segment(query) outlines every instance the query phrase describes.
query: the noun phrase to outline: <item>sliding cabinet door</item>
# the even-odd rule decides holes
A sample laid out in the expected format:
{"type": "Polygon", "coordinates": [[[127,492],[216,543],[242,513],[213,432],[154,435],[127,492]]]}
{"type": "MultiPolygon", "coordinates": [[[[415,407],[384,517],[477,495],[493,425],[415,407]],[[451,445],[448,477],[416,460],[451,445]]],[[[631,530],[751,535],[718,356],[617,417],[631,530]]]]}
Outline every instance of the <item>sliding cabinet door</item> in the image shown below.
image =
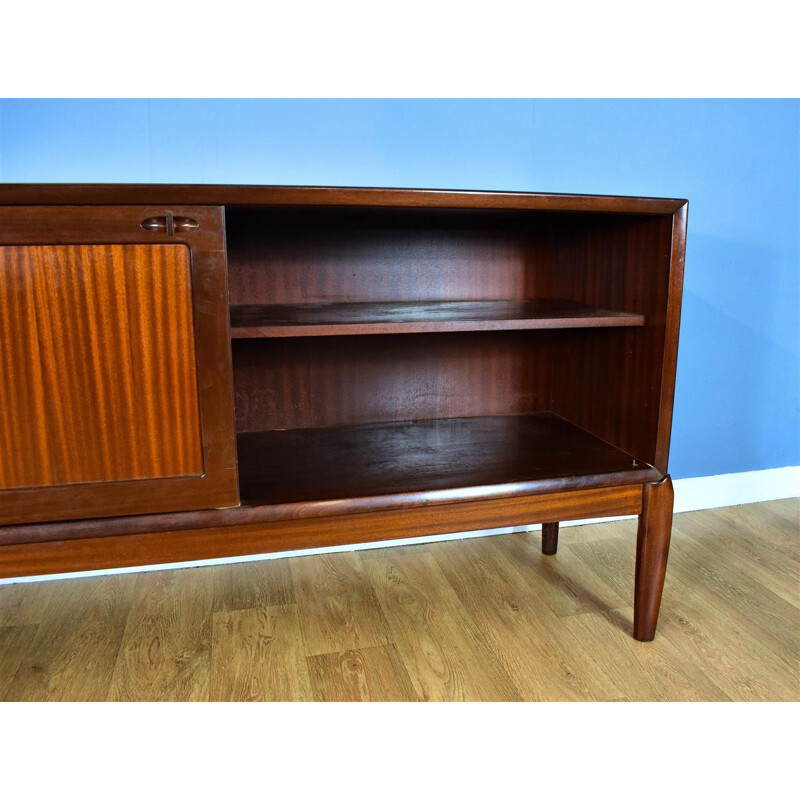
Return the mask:
{"type": "Polygon", "coordinates": [[[216,208],[151,209],[128,207],[6,207],[0,209],[0,525],[19,523],[230,506],[238,503],[235,461],[222,209],[216,208]]]}

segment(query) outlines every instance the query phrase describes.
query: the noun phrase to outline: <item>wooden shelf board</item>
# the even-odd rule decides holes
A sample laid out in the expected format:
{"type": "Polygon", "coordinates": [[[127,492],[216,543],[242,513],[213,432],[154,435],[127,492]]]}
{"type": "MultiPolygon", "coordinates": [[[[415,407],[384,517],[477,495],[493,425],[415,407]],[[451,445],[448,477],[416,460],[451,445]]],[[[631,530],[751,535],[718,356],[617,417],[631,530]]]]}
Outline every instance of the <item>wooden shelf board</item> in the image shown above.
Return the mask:
{"type": "Polygon", "coordinates": [[[231,307],[231,338],[258,338],[475,331],[568,328],[625,327],[644,325],[644,315],[622,311],[608,310],[562,300],[542,299],[532,300],[452,301],[343,303],[328,303],[285,305],[239,305],[231,307]]]}
{"type": "Polygon", "coordinates": [[[298,517],[313,512],[312,506],[335,504],[330,513],[397,508],[434,503],[642,483],[660,478],[658,471],[550,412],[488,417],[475,417],[243,433],[238,436],[239,469],[242,504],[254,506],[293,504],[298,517]]]}

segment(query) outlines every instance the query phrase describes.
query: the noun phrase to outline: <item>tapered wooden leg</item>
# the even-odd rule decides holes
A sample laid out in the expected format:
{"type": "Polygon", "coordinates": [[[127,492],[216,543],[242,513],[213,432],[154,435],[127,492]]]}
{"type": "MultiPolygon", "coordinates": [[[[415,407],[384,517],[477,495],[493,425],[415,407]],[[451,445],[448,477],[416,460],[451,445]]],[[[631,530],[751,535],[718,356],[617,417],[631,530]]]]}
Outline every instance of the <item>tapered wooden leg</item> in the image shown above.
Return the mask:
{"type": "Polygon", "coordinates": [[[550,523],[543,523],[542,528],[542,553],[546,555],[553,555],[557,553],[558,541],[559,522],[552,522],[550,523]]]}
{"type": "Polygon", "coordinates": [[[659,484],[645,484],[643,492],[643,504],[639,519],[636,558],[633,637],[640,641],[650,641],[654,639],[660,606],[667,564],[671,532],[674,494],[670,477],[666,476],[659,484]]]}

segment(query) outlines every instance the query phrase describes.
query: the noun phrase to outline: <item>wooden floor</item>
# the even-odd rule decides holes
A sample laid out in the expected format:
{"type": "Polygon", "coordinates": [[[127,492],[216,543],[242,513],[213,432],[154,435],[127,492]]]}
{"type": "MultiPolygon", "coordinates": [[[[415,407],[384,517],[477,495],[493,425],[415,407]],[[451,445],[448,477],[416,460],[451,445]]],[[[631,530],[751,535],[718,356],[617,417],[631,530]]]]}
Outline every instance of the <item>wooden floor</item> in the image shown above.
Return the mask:
{"type": "Polygon", "coordinates": [[[677,515],[658,634],[654,643],[638,643],[630,637],[636,524],[630,521],[562,529],[558,556],[541,556],[539,532],[432,544],[193,569],[0,586],[0,700],[687,700],[800,700],[800,525],[797,499],[677,515]]]}

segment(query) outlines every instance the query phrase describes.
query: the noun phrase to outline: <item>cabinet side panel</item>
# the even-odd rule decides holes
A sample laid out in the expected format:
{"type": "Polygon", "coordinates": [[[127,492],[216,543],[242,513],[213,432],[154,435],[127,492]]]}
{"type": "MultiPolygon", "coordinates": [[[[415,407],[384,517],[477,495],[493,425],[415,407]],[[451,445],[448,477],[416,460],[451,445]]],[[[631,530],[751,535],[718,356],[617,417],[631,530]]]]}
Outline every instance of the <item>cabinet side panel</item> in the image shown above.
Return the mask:
{"type": "Polygon", "coordinates": [[[688,210],[688,204],[684,204],[673,216],[669,295],[666,325],[666,338],[661,391],[657,454],[654,464],[663,473],[667,473],[670,445],[677,365],[678,345],[682,303],[688,210]]]}
{"type": "Polygon", "coordinates": [[[645,315],[644,327],[585,332],[567,332],[553,342],[552,410],[634,456],[664,471],[666,460],[656,458],[665,354],[672,245],[672,216],[600,217],[587,217],[583,223],[562,236],[556,270],[537,274],[538,294],[645,315]]]}
{"type": "Polygon", "coordinates": [[[195,475],[204,473],[192,312],[190,252],[185,245],[44,245],[0,247],[0,489],[195,475]]]}

